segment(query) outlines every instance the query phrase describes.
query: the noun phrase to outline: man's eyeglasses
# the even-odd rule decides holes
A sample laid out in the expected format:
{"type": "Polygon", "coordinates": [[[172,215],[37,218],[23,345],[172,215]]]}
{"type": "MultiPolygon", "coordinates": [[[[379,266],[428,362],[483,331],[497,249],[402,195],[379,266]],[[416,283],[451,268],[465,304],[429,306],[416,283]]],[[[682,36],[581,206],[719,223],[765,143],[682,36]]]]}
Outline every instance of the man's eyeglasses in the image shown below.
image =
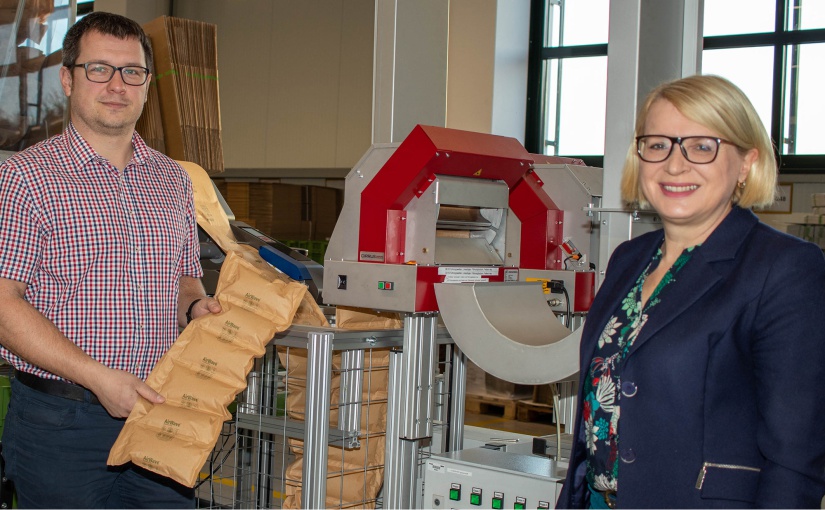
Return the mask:
{"type": "Polygon", "coordinates": [[[102,63],[88,62],[90,63],[74,64],[66,67],[70,68],[83,67],[88,80],[97,83],[107,83],[112,79],[116,71],[120,72],[122,81],[127,85],[136,86],[140,86],[146,83],[149,73],[149,69],[141,66],[126,66],[118,67],[102,63]]]}
{"type": "Polygon", "coordinates": [[[675,144],[679,146],[682,154],[687,161],[697,164],[708,164],[716,160],[721,143],[731,143],[720,138],[704,136],[672,137],[661,135],[645,135],[636,137],[637,153],[643,161],[651,163],[664,162],[670,155],[675,144]]]}

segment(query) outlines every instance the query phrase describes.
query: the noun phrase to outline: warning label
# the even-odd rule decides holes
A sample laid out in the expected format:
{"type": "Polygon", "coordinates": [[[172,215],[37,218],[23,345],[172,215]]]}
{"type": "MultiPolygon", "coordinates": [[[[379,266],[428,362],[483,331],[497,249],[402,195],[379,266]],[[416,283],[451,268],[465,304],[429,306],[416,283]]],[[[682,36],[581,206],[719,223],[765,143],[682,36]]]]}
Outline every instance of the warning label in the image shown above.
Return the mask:
{"type": "Polygon", "coordinates": [[[491,276],[498,276],[499,272],[499,268],[483,267],[438,267],[438,274],[445,277],[444,280],[445,283],[460,283],[487,282],[491,276]]]}

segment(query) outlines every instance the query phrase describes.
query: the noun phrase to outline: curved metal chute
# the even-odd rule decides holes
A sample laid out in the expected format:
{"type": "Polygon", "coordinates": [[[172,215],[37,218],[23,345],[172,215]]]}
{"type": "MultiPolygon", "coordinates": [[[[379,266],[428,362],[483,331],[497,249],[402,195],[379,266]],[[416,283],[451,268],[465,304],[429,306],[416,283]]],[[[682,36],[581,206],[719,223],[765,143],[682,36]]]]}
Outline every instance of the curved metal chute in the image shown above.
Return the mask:
{"type": "Polygon", "coordinates": [[[581,328],[571,333],[555,316],[548,305],[540,284],[529,282],[509,282],[505,283],[447,283],[435,284],[435,291],[442,319],[455,343],[480,368],[496,377],[513,383],[534,385],[552,383],[569,379],[578,372],[581,328]]]}

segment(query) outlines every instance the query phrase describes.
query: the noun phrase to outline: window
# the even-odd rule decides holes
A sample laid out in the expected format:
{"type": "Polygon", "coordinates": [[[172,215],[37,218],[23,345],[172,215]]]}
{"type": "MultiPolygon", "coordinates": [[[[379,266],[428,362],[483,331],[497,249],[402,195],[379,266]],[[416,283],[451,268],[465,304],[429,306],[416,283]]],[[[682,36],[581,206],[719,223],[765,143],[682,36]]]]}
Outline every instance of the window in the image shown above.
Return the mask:
{"type": "MultiPolygon", "coordinates": [[[[820,128],[825,117],[825,94],[820,93],[825,71],[825,1],[801,0],[704,0],[702,73],[722,75],[737,84],[751,99],[777,146],[781,171],[786,173],[825,172],[825,141],[820,128]]],[[[532,0],[531,39],[526,146],[532,152],[583,158],[590,165],[603,166],[603,161],[609,0],[532,0]]]]}
{"type": "MultiPolygon", "coordinates": [[[[0,150],[13,152],[21,150],[62,131],[66,102],[59,80],[59,70],[62,65],[62,42],[71,20],[74,7],[70,0],[27,1],[19,3],[20,12],[10,7],[10,13],[0,25],[0,54],[3,60],[0,64],[0,150]]],[[[75,14],[79,17],[92,11],[94,3],[89,0],[78,0],[75,14]]]]}
{"type": "Polygon", "coordinates": [[[553,155],[574,155],[583,159],[590,165],[601,166],[603,161],[606,104],[608,19],[609,15],[609,0],[533,0],[531,8],[531,35],[529,63],[526,145],[531,152],[553,155]]]}

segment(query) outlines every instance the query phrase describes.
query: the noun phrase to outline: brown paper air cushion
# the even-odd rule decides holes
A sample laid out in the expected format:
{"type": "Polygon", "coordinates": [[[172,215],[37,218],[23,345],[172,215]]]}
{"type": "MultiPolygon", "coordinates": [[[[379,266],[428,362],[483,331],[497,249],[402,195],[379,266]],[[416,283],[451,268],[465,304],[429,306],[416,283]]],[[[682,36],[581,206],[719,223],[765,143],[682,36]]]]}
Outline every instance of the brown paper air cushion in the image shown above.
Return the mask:
{"type": "Polygon", "coordinates": [[[188,487],[194,486],[199,472],[218,439],[222,423],[230,417],[227,407],[246,386],[246,376],[252,365],[252,359],[263,355],[267,344],[275,333],[287,328],[308,289],[300,283],[283,281],[270,269],[253,265],[236,252],[229,252],[222,267],[216,297],[224,310],[219,314],[209,314],[193,321],[153,369],[146,382],[167,399],[162,405],[154,405],[141,398],[132,411],[110,453],[108,464],[119,465],[130,461],[153,472],[169,477],[188,487]]]}

